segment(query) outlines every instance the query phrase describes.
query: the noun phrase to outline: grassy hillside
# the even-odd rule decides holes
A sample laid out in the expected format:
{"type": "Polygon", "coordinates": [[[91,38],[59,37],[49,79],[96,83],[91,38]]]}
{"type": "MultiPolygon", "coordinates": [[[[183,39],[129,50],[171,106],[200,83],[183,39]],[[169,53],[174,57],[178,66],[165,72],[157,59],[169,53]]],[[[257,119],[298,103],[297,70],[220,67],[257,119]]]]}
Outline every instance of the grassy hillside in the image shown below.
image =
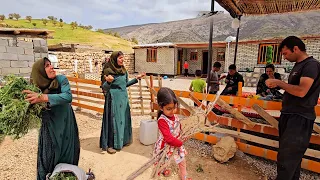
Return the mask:
{"type": "Polygon", "coordinates": [[[23,28],[32,28],[45,29],[54,30],[53,37],[55,39],[48,39],[48,43],[49,45],[61,43],[75,43],[92,45],[95,47],[105,49],[120,50],[126,52],[133,52],[132,47],[133,43],[126,40],[109,35],[84,29],[79,27],[73,31],[70,24],[64,24],[63,28],[59,28],[59,22],[55,27],[49,19],[46,27],[40,19],[34,19],[31,23],[25,19],[15,20],[6,19],[2,22],[0,20],[0,23],[6,23],[6,24],[23,28]],[[32,23],[37,23],[35,28],[32,23]]]}

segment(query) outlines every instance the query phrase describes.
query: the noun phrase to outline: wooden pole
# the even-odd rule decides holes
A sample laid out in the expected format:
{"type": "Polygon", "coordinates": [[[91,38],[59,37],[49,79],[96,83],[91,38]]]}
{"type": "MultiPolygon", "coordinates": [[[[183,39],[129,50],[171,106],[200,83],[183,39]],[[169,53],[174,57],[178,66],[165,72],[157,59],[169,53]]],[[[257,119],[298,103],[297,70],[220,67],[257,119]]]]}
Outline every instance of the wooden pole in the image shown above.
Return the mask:
{"type": "Polygon", "coordinates": [[[158,84],[159,88],[162,88],[162,78],[159,74],[158,76],[158,84]]]}
{"type": "MultiPolygon", "coordinates": [[[[151,99],[151,113],[155,112],[154,111],[153,103],[155,103],[155,97],[153,93],[152,94],[153,86],[153,75],[150,75],[150,87],[149,91],[150,89],[151,99]]],[[[155,119],[155,117],[151,115],[152,119],[155,119]]]]}
{"type": "Polygon", "coordinates": [[[278,129],[278,121],[264,110],[263,108],[256,104],[255,104],[252,106],[252,110],[253,109],[262,117],[270,124],[275,128],[278,129]]]}
{"type": "Polygon", "coordinates": [[[255,123],[251,121],[251,120],[246,117],[241,113],[234,109],[228,104],[223,100],[220,98],[219,98],[216,103],[220,106],[225,109],[230,113],[235,116],[235,118],[243,122],[249,126],[251,128],[253,128],[255,125],[255,123]]]}
{"type": "Polygon", "coordinates": [[[144,111],[143,98],[142,89],[141,80],[139,80],[139,87],[140,101],[141,111],[141,115],[144,115],[144,111]]]}

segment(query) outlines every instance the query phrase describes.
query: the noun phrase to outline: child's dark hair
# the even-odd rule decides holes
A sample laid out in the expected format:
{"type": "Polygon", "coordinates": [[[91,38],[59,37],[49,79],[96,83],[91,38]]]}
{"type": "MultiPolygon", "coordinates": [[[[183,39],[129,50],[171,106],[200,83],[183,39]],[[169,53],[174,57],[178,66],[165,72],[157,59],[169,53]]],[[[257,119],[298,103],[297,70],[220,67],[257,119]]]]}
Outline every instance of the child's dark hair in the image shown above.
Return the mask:
{"type": "Polygon", "coordinates": [[[163,111],[159,109],[162,108],[167,105],[171,103],[178,104],[178,101],[175,94],[174,93],[170,88],[163,87],[162,89],[161,87],[157,94],[157,100],[159,107],[157,118],[158,119],[163,113],[163,111]]]}
{"type": "Polygon", "coordinates": [[[270,64],[266,65],[265,69],[270,68],[274,71],[275,71],[275,66],[273,64],[270,64]]]}
{"type": "Polygon", "coordinates": [[[231,64],[228,69],[231,70],[236,70],[236,65],[235,64],[231,64]]]}
{"type": "Polygon", "coordinates": [[[195,73],[196,78],[197,77],[201,77],[202,75],[202,71],[200,70],[196,70],[195,73]]]}
{"type": "Polygon", "coordinates": [[[213,67],[220,68],[221,68],[221,63],[219,62],[215,62],[213,66],[213,67]]]}

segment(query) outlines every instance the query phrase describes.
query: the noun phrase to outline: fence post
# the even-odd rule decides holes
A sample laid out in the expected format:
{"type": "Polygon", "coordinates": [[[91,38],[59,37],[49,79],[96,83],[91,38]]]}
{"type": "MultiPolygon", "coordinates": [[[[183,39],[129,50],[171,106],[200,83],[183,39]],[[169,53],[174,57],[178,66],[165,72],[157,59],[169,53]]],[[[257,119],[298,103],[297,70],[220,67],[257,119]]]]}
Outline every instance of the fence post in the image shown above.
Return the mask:
{"type": "MultiPolygon", "coordinates": [[[[242,82],[239,82],[238,85],[238,93],[237,94],[238,98],[236,99],[238,99],[237,104],[238,111],[241,112],[242,107],[241,106],[240,99],[242,96],[242,84],[243,86],[242,82]]],[[[239,128],[237,128],[237,132],[239,132],[240,134],[241,129],[239,128]]],[[[237,141],[240,142],[240,138],[237,138],[237,141]]],[[[239,121],[238,123],[240,123],[239,121]]]]}
{"type": "Polygon", "coordinates": [[[150,75],[150,87],[149,91],[150,89],[151,99],[151,112],[152,116],[151,114],[152,119],[156,119],[155,118],[153,115],[154,111],[154,107],[153,104],[155,101],[154,97],[155,99],[155,97],[153,93],[152,94],[153,84],[153,75],[150,75]]]}
{"type": "Polygon", "coordinates": [[[158,84],[159,88],[162,88],[162,78],[159,74],[158,76],[158,84]]]}
{"type": "Polygon", "coordinates": [[[142,89],[141,78],[139,81],[139,86],[140,100],[141,114],[142,115],[144,115],[144,107],[143,102],[144,104],[143,99],[142,89]]]}
{"type": "Polygon", "coordinates": [[[80,99],[79,95],[80,97],[79,92],[79,85],[78,81],[79,75],[76,71],[75,73],[76,81],[76,85],[77,97],[77,101],[78,105],[77,110],[80,111],[81,111],[81,107],[79,106],[80,104],[80,99]]]}

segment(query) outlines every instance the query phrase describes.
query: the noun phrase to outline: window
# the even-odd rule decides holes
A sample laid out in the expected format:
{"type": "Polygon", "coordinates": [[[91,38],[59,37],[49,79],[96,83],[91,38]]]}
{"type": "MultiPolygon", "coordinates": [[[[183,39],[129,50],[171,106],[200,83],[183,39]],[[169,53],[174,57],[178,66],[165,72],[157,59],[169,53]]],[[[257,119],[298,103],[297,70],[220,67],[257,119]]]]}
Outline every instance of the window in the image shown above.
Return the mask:
{"type": "Polygon", "coordinates": [[[150,62],[157,62],[157,49],[154,48],[150,49],[152,48],[148,49],[147,50],[147,60],[145,61],[150,62]]]}
{"type": "Polygon", "coordinates": [[[225,52],[218,52],[217,55],[217,61],[225,61],[225,52]]]}
{"type": "Polygon", "coordinates": [[[275,43],[271,44],[260,44],[259,47],[258,60],[258,64],[267,64],[267,60],[269,55],[268,56],[268,52],[270,52],[270,59],[272,59],[272,63],[275,64],[281,64],[282,54],[281,56],[281,51],[279,49],[279,44],[274,44],[275,43]]]}
{"type": "Polygon", "coordinates": [[[198,59],[198,52],[191,52],[190,56],[190,60],[192,60],[197,61],[198,59]]]}

